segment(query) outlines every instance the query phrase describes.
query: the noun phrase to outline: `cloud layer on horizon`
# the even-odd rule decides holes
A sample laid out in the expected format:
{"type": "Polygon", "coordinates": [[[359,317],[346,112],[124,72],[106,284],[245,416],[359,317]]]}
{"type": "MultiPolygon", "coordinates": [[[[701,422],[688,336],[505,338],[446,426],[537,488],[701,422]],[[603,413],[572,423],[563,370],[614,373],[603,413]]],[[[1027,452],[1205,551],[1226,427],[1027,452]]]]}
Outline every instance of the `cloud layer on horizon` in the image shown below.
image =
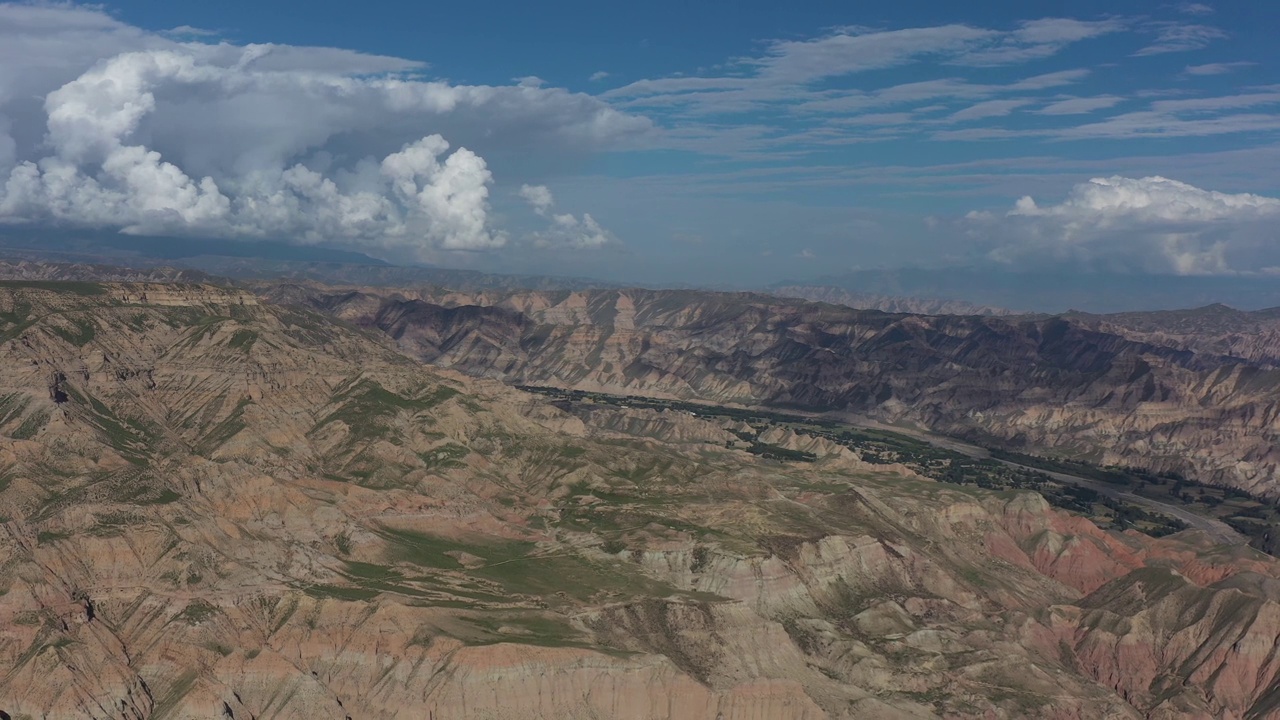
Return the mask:
{"type": "Polygon", "coordinates": [[[1163,177],[1125,178],[1095,178],[1075,186],[1061,202],[1044,206],[1028,195],[1021,198],[1005,215],[974,210],[963,219],[969,235],[985,252],[987,259],[1013,269],[1042,269],[1050,267],[1127,272],[1191,275],[1280,272],[1280,243],[1276,243],[1275,224],[1280,218],[1280,199],[1246,193],[1230,194],[1203,189],[1163,177]]]}

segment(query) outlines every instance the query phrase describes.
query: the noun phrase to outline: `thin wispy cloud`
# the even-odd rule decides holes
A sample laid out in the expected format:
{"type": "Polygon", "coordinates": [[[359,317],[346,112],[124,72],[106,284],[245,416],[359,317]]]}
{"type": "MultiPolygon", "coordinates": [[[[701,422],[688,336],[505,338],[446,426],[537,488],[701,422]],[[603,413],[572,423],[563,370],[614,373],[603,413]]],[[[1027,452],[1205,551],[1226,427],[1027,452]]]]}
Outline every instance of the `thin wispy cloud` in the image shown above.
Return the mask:
{"type": "Polygon", "coordinates": [[[1267,114],[1243,114],[1209,118],[1185,119],[1163,112],[1136,112],[1119,115],[1098,122],[1052,131],[1051,136],[1059,139],[1076,140],[1099,139],[1126,139],[1194,137],[1280,130],[1280,116],[1267,114]]]}
{"type": "Polygon", "coordinates": [[[1021,107],[1030,104],[1031,100],[990,100],[970,106],[952,114],[949,119],[953,121],[970,121],[980,119],[1006,116],[1021,107]]]}
{"type": "MultiPolygon", "coordinates": [[[[710,153],[712,147],[735,147],[711,127],[734,128],[725,118],[782,116],[776,132],[760,132],[728,153],[743,159],[773,152],[794,153],[807,145],[815,148],[895,141],[913,135],[949,142],[981,140],[1164,137],[1261,131],[1258,118],[1182,117],[1179,113],[1225,114],[1244,105],[1197,106],[1206,101],[1194,100],[1186,106],[1153,107],[1145,114],[1132,112],[1087,123],[1072,121],[1073,117],[1103,113],[1122,104],[1125,97],[1155,97],[1184,91],[1177,88],[1132,87],[1123,92],[1061,93],[1062,88],[1089,83],[1106,65],[1026,74],[1022,79],[998,84],[971,80],[992,66],[1029,66],[1083,43],[1122,36],[1139,49],[1126,51],[1129,56],[1144,57],[1194,50],[1228,36],[1223,30],[1208,25],[1111,17],[1090,19],[1048,18],[1023,21],[1006,30],[959,24],[903,29],[840,28],[823,37],[767,43],[762,54],[725,63],[720,73],[643,79],[602,94],[619,108],[669,119],[688,138],[692,125],[701,125],[719,140],[700,146],[710,153]],[[899,67],[911,67],[919,81],[878,86],[859,78],[899,67]],[[1021,111],[1071,124],[1037,128],[1019,127],[1015,117],[1021,111]],[[947,128],[958,123],[979,127],[947,128]]],[[[1235,64],[1188,67],[1187,75],[1205,75],[1235,69],[1235,64]]],[[[682,141],[672,146],[692,148],[682,141]]]]}
{"type": "Polygon", "coordinates": [[[937,131],[930,136],[936,141],[986,141],[1021,138],[1038,138],[1066,141],[1163,139],[1280,131],[1280,116],[1258,113],[1225,115],[1217,117],[1185,118],[1168,112],[1141,111],[1121,114],[1094,122],[1061,128],[1043,129],[978,128],[937,131]]]}
{"type": "Polygon", "coordinates": [[[1036,111],[1037,113],[1045,115],[1067,115],[1086,114],[1113,107],[1123,101],[1123,98],[1112,96],[1098,96],[1094,97],[1073,97],[1057,100],[1036,111]]]}
{"type": "Polygon", "coordinates": [[[1083,21],[1064,18],[1052,18],[1025,22],[1017,30],[1006,34],[990,46],[972,50],[953,59],[955,63],[976,66],[990,66],[1022,63],[1055,55],[1073,43],[1121,31],[1126,28],[1126,23],[1118,19],[1095,21],[1083,21]]]}
{"type": "Polygon", "coordinates": [[[1199,65],[1187,66],[1184,72],[1189,75],[1196,76],[1210,76],[1223,75],[1256,65],[1258,63],[1243,61],[1231,62],[1211,63],[1199,65]]]}
{"type": "Polygon", "coordinates": [[[1017,91],[1038,90],[1058,87],[1075,83],[1084,79],[1092,72],[1087,69],[1080,68],[1036,75],[1013,83],[1008,86],[1009,90],[1017,91]]]}
{"type": "Polygon", "coordinates": [[[936,27],[883,31],[867,31],[861,28],[853,28],[816,40],[775,42],[764,57],[744,61],[744,65],[758,68],[758,79],[763,82],[805,83],[830,77],[842,76],[900,65],[922,56],[947,55],[997,35],[994,31],[956,24],[936,27]]]}
{"type": "Polygon", "coordinates": [[[163,31],[163,35],[175,38],[207,38],[216,37],[222,34],[218,31],[209,29],[195,27],[190,25],[181,25],[176,27],[163,31]]]}
{"type": "Polygon", "coordinates": [[[1133,54],[1138,57],[1177,52],[1185,52],[1203,49],[1215,41],[1226,39],[1230,36],[1219,28],[1203,25],[1190,25],[1168,22],[1152,24],[1157,36],[1155,41],[1133,54]]]}
{"type": "Polygon", "coordinates": [[[1151,109],[1157,112],[1178,113],[1201,113],[1280,104],[1280,92],[1266,92],[1202,98],[1156,101],[1151,104],[1151,109]]]}
{"type": "MultiPolygon", "coordinates": [[[[863,28],[845,28],[823,38],[772,42],[762,56],[735,61],[729,68],[733,73],[715,77],[673,77],[641,80],[607,92],[604,96],[626,107],[678,109],[689,115],[748,111],[774,104],[808,103],[806,109],[816,109],[823,101],[856,102],[860,93],[817,90],[816,85],[823,81],[922,62],[980,65],[1014,64],[1055,54],[1074,42],[1122,30],[1126,25],[1118,20],[1087,22],[1063,19],[1028,20],[1014,30],[1006,32],[957,24],[926,28],[874,31],[863,28]]],[[[1036,89],[1073,82],[1088,73],[1084,69],[1038,75],[1028,79],[1020,89],[1036,89]]]]}

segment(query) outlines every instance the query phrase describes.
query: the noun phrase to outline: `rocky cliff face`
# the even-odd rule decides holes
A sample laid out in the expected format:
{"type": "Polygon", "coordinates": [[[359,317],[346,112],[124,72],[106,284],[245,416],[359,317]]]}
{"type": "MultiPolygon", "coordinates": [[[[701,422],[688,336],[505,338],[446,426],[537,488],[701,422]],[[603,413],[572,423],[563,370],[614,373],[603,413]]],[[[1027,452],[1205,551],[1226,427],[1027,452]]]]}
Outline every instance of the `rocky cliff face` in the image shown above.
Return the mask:
{"type": "Polygon", "coordinates": [[[921,316],[862,311],[747,294],[639,290],[544,293],[340,293],[275,289],[340,318],[386,332],[406,351],[431,363],[517,383],[680,398],[852,412],[894,422],[909,421],[948,434],[1039,452],[1065,452],[1107,464],[1139,466],[1268,494],[1280,493],[1279,378],[1272,366],[1269,337],[1220,329],[1218,339],[1164,322],[1139,323],[1132,318],[921,316]]]}
{"type": "MultiPolygon", "coordinates": [[[[1084,519],[1051,510],[1039,496],[938,485],[897,466],[866,466],[834,444],[777,435],[768,441],[805,447],[816,463],[765,461],[733,447],[725,426],[684,414],[601,408],[571,414],[502,385],[423,365],[395,351],[385,336],[211,286],[9,283],[0,285],[0,706],[10,718],[652,718],[816,720],[820,718],[1277,718],[1280,564],[1245,547],[1215,547],[1195,531],[1165,538],[1105,533],[1084,519]]],[[[514,354],[500,332],[457,334],[471,310],[439,314],[430,336],[514,354]]],[[[603,312],[589,304],[544,308],[571,318],[603,312]]],[[[524,310],[488,309],[522,329],[524,310]]],[[[642,306],[624,312],[635,329],[650,321],[642,306]]]]}

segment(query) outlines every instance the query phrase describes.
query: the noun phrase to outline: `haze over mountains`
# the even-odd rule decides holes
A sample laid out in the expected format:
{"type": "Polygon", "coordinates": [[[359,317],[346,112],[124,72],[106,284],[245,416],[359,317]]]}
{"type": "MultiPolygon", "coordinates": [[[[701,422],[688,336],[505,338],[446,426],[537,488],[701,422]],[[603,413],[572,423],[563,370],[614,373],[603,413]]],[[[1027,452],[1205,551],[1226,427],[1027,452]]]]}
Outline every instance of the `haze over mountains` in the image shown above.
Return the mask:
{"type": "MultiPolygon", "coordinates": [[[[867,270],[778,282],[757,287],[703,287],[707,289],[762,291],[865,309],[928,314],[971,314],[1060,313],[1072,310],[1101,313],[1186,309],[1221,303],[1246,311],[1280,307],[1280,277],[1261,275],[1157,275],[1126,273],[1021,273],[989,267],[953,267],[942,269],[867,270]]],[[[635,286],[634,282],[551,275],[499,274],[454,268],[395,265],[352,251],[289,245],[285,243],[135,237],[79,231],[30,233],[11,230],[0,233],[0,247],[4,257],[41,261],[189,268],[229,278],[250,279],[288,278],[329,283],[396,287],[429,284],[464,290],[499,289],[553,290],[635,286]]],[[[664,287],[663,283],[649,283],[648,287],[664,287]]]]}
{"type": "Polygon", "coordinates": [[[994,268],[960,266],[947,268],[866,270],[819,278],[812,284],[871,294],[953,300],[1026,312],[1062,313],[1071,310],[1104,313],[1188,309],[1219,303],[1247,311],[1280,307],[1280,277],[1254,274],[1216,275],[1173,275],[1099,271],[1083,273],[1057,271],[1009,272],[994,268]]]}

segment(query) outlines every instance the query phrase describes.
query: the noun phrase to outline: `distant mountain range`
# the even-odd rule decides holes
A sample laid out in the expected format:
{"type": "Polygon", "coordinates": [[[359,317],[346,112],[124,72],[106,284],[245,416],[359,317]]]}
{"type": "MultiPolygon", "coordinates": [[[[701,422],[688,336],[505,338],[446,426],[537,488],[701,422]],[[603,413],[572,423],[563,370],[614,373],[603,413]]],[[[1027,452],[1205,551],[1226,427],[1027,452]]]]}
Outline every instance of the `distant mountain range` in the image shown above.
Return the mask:
{"type": "Polygon", "coordinates": [[[794,291],[800,287],[834,288],[858,295],[923,298],[939,301],[960,301],[981,307],[998,308],[1022,312],[1059,313],[1075,310],[1096,313],[1185,309],[1220,303],[1244,310],[1254,310],[1280,306],[1280,277],[1262,275],[1202,276],[1148,275],[1111,273],[1017,273],[998,269],[957,267],[942,269],[903,269],[865,270],[823,277],[811,282],[779,282],[774,288],[786,287],[794,291]]]}
{"type": "Polygon", "coordinates": [[[273,241],[233,241],[214,239],[136,236],[102,231],[57,230],[41,229],[38,233],[11,229],[0,233],[0,252],[9,257],[26,257],[57,262],[102,262],[108,260],[118,263],[153,264],[160,262],[187,265],[206,257],[241,258],[281,261],[338,263],[387,266],[386,262],[358,252],[313,246],[302,246],[273,241]]]}
{"type": "MultiPolygon", "coordinates": [[[[994,268],[961,268],[864,270],[808,280],[785,281],[753,290],[864,309],[931,314],[984,315],[1079,312],[1098,313],[1186,309],[1220,303],[1247,311],[1280,306],[1280,278],[1268,276],[1161,276],[1107,273],[1016,273],[994,268]]],[[[11,229],[0,233],[0,259],[143,267],[163,266],[203,271],[216,276],[245,280],[286,279],[361,286],[404,287],[429,285],[468,291],[493,290],[575,290],[628,287],[626,283],[592,278],[491,273],[438,267],[395,265],[358,252],[269,241],[236,241],[182,238],[152,238],[78,231],[27,233],[11,229]]]]}
{"type": "Polygon", "coordinates": [[[45,235],[0,234],[0,259],[88,266],[145,268],[168,267],[196,270],[229,279],[244,280],[280,279],[306,280],[336,284],[391,286],[435,285],[466,290],[499,289],[583,289],[591,287],[620,287],[616,283],[584,278],[501,274],[438,267],[394,265],[361,253],[320,247],[298,246],[269,241],[236,241],[178,238],[147,238],[114,234],[74,233],[45,235]]]}
{"type": "Polygon", "coordinates": [[[769,287],[770,292],[781,297],[789,297],[840,305],[858,309],[880,310],[885,312],[939,315],[978,315],[991,316],[1016,314],[1014,311],[990,306],[978,305],[962,300],[953,300],[925,297],[886,295],[849,291],[838,287],[828,286],[783,285],[769,287]]]}

